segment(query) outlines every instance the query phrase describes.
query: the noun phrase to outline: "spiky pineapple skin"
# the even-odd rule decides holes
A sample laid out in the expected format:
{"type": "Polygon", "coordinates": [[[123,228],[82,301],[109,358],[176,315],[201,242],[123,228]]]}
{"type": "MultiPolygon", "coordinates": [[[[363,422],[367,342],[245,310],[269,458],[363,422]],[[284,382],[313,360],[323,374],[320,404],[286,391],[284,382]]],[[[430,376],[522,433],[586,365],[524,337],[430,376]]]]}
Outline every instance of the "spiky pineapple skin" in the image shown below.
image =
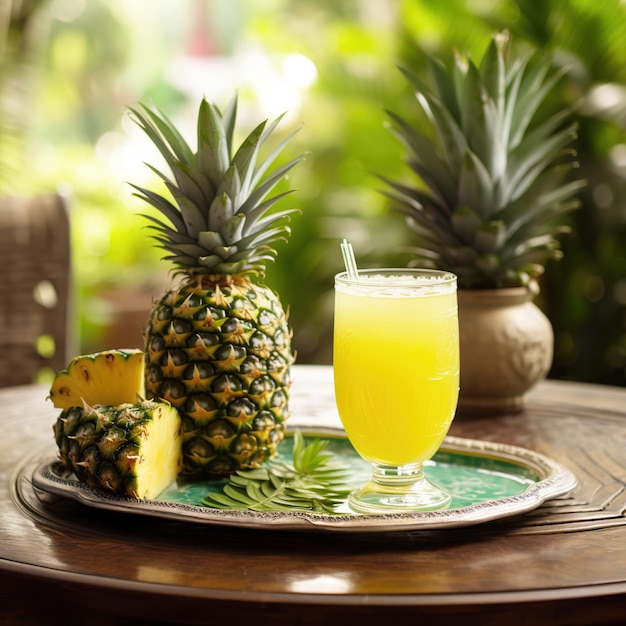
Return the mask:
{"type": "Polygon", "coordinates": [[[163,403],[143,400],[133,404],[127,403],[115,407],[103,405],[73,407],[63,410],[53,426],[55,440],[58,446],[60,462],[68,470],[74,472],[79,481],[93,488],[104,490],[117,495],[126,495],[137,499],[154,498],[176,479],[182,462],[180,417],[174,408],[163,403]]]}
{"type": "Polygon", "coordinates": [[[183,475],[191,477],[210,477],[227,475],[237,470],[255,467],[274,454],[283,436],[289,413],[289,394],[292,361],[291,334],[286,314],[277,295],[266,286],[254,282],[246,275],[199,275],[188,278],[179,288],[168,291],[153,307],[145,335],[145,383],[148,397],[165,399],[180,411],[183,428],[183,475]]]}

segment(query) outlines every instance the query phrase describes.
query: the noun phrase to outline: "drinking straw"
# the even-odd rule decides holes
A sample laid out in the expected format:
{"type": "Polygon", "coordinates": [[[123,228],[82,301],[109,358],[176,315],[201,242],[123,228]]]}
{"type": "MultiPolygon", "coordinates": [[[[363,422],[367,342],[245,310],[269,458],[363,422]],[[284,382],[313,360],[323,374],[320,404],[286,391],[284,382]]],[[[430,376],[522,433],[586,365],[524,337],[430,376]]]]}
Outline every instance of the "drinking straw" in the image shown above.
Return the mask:
{"type": "Polygon", "coordinates": [[[358,270],[352,246],[346,239],[343,239],[342,243],[340,244],[344,262],[346,269],[349,280],[356,280],[360,277],[358,275],[358,270]]]}

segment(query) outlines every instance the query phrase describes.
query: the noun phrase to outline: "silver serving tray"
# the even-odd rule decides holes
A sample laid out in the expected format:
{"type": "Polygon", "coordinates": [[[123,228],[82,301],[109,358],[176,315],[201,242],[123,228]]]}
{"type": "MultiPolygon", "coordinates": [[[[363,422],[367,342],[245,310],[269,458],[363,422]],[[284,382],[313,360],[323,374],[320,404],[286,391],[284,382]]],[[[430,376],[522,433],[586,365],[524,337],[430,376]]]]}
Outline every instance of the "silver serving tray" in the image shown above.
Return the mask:
{"type": "MultiPolygon", "coordinates": [[[[453,493],[453,504],[446,510],[410,513],[377,515],[362,515],[351,512],[346,504],[332,514],[297,511],[264,512],[214,509],[202,505],[199,500],[208,490],[217,488],[215,482],[175,483],[154,500],[139,500],[116,496],[90,488],[79,482],[74,475],[64,475],[53,453],[35,468],[32,478],[33,487],[42,491],[75,500],[87,506],[119,512],[200,524],[260,529],[333,531],[338,532],[384,532],[455,528],[483,523],[522,514],[535,509],[548,500],[567,494],[576,486],[577,480],[571,471],[556,461],[530,450],[510,445],[448,436],[437,456],[425,467],[429,476],[453,493]]],[[[305,437],[321,437],[332,441],[328,449],[351,466],[355,486],[367,480],[370,466],[358,457],[342,432],[334,430],[303,430],[305,437]]]]}

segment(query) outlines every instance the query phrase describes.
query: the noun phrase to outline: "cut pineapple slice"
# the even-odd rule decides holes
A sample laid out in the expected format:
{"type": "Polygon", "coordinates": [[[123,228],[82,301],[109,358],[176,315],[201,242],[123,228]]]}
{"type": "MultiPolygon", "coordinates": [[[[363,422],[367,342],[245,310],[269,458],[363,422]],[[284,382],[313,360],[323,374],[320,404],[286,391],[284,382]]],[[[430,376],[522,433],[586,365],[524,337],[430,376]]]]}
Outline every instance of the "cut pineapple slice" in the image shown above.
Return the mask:
{"type": "Polygon", "coordinates": [[[143,400],[132,404],[122,404],[116,407],[100,405],[68,408],[61,413],[54,427],[55,439],[59,448],[61,462],[70,470],[74,472],[80,481],[94,488],[139,499],[154,499],[175,481],[182,465],[182,426],[178,411],[167,403],[143,400]]]}
{"type": "Polygon", "coordinates": [[[136,402],[138,397],[145,398],[143,351],[136,349],[120,350],[116,349],[75,357],[65,370],[60,371],[54,379],[49,396],[55,407],[63,409],[74,407],[82,407],[84,403],[91,405],[98,404],[112,406],[136,402]]]}

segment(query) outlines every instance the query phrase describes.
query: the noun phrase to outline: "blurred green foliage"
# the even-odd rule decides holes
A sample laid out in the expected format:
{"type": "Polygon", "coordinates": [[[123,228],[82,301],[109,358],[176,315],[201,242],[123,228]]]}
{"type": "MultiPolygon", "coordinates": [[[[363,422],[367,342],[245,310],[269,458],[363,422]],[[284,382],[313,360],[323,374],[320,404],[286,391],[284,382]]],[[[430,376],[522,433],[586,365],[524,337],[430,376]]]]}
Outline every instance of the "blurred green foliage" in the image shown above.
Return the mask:
{"type": "MultiPolygon", "coordinates": [[[[395,0],[186,0],[174,3],[163,0],[12,0],[13,12],[37,17],[38,43],[28,61],[37,69],[24,131],[25,155],[19,176],[0,177],[4,192],[36,193],[67,184],[73,192],[74,253],[83,349],[101,348],[107,319],[101,294],[110,288],[160,292],[169,271],[151,246],[139,214],[147,209],[132,196],[127,182],[154,184],[143,161],[154,163],[157,155],[128,123],[127,108],[139,102],[153,102],[190,130],[201,94],[225,104],[233,88],[240,88],[241,120],[251,123],[289,109],[280,132],[303,126],[282,157],[286,160],[305,150],[309,155],[289,177],[301,213],[292,219],[292,240],[280,246],[278,262],[268,268],[268,280],[289,307],[299,362],[331,362],[333,275],[342,268],[339,239],[350,238],[361,266],[406,265],[412,236],[380,192],[376,172],[397,179],[410,176],[403,148],[386,127],[386,107],[421,125],[418,106],[396,65],[407,65],[422,74],[425,53],[447,60],[456,48],[480,59],[493,31],[508,28],[519,46],[531,45],[555,51],[557,62],[571,66],[568,80],[552,96],[553,104],[578,103],[580,173],[590,182],[572,219],[574,234],[563,241],[565,260],[548,267],[540,301],[555,326],[556,352],[551,376],[626,385],[626,70],[622,59],[626,33],[626,4],[617,0],[395,0]],[[302,82],[306,64],[288,74],[286,60],[311,60],[317,72],[314,82],[302,82]]],[[[12,62],[5,53],[3,68],[12,62]]]]}

